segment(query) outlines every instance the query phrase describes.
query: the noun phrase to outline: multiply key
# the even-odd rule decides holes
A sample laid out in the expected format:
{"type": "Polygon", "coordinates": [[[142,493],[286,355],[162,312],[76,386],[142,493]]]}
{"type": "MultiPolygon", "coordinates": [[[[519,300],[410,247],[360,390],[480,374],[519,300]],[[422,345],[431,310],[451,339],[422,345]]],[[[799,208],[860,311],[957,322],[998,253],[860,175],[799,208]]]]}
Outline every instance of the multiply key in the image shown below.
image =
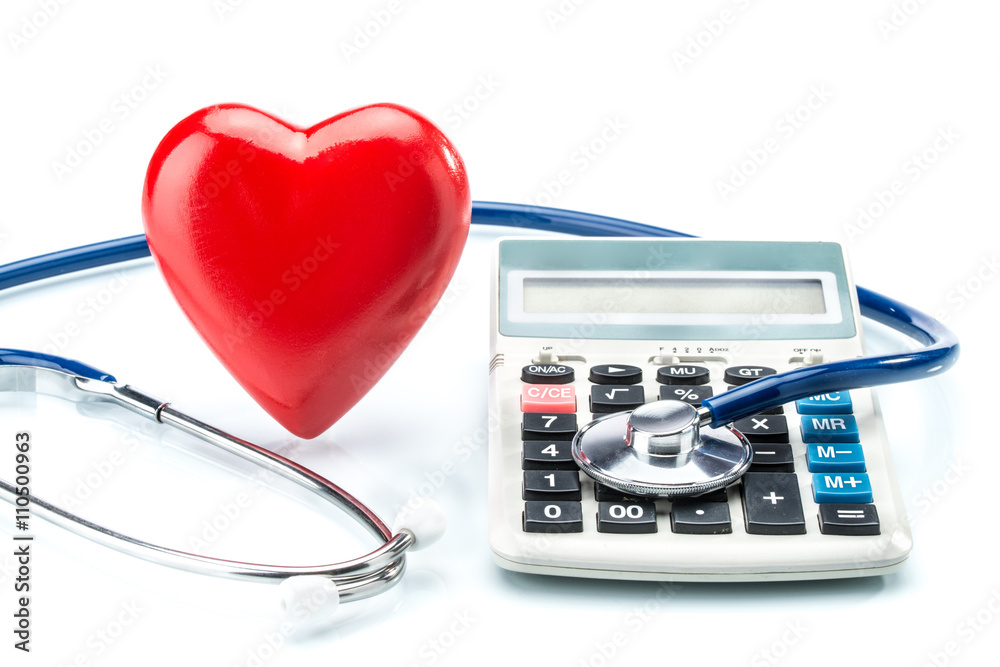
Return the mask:
{"type": "Polygon", "coordinates": [[[780,415],[769,415],[759,414],[748,418],[738,420],[734,423],[734,427],[746,436],[751,443],[789,443],[789,437],[786,418],[780,415]]]}

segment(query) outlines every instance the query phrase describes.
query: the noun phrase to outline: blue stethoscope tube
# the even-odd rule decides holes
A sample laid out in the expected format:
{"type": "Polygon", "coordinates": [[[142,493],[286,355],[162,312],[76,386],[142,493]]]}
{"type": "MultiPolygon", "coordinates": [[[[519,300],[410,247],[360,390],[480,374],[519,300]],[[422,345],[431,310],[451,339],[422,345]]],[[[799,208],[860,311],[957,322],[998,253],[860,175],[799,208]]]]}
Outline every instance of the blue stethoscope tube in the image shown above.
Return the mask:
{"type": "MultiPolygon", "coordinates": [[[[764,378],[705,400],[702,405],[712,414],[711,426],[716,427],[794,400],[832,392],[908,381],[934,376],[947,370],[957,361],[960,347],[956,336],[939,321],[906,305],[861,287],[856,287],[862,315],[886,325],[921,343],[926,347],[910,352],[839,361],[804,367],[764,378]]],[[[472,202],[472,223],[476,224],[540,230],[582,236],[633,237],[695,237],[684,233],[614,218],[560,209],[506,203],[472,202]]],[[[78,271],[149,256],[150,250],[143,234],[60,251],[0,266],[0,290],[78,271]]],[[[0,365],[22,365],[54,369],[91,379],[116,382],[113,376],[83,363],[37,352],[0,349],[0,365]]]]}

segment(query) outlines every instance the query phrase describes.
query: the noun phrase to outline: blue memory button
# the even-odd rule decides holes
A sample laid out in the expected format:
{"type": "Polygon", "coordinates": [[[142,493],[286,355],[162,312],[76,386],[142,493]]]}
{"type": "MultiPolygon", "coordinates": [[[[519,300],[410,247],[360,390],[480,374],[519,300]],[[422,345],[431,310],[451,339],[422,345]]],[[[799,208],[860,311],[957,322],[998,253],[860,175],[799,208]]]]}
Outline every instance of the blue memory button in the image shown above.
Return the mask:
{"type": "Polygon", "coordinates": [[[815,396],[796,401],[796,408],[798,413],[804,415],[835,414],[850,414],[854,411],[849,391],[839,391],[815,396]]]}
{"type": "Polygon", "coordinates": [[[858,427],[855,417],[851,415],[818,415],[816,416],[801,416],[801,431],[803,442],[808,443],[856,443],[860,442],[858,427]]]}
{"type": "Polygon", "coordinates": [[[848,472],[866,472],[866,466],[864,456],[861,445],[856,443],[845,443],[835,444],[811,444],[807,446],[806,459],[809,471],[814,473],[825,472],[833,473],[848,472]]]}
{"type": "Polygon", "coordinates": [[[863,473],[845,474],[835,474],[819,473],[814,475],[812,480],[814,501],[819,504],[828,503],[850,503],[861,504],[874,502],[871,485],[868,475],[863,473]]]}

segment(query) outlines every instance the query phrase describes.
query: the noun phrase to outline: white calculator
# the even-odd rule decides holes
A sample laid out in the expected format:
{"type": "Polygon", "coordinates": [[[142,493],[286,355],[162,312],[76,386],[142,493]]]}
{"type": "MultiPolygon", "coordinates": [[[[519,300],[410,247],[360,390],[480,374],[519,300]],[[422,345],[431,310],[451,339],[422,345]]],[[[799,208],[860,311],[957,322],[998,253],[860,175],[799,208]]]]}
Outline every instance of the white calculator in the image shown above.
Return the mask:
{"type": "Polygon", "coordinates": [[[598,483],[579,470],[570,450],[575,435],[591,421],[667,398],[699,406],[704,399],[768,375],[819,363],[863,356],[861,316],[844,250],[837,243],[733,242],[686,239],[559,239],[515,238],[498,241],[492,275],[489,465],[489,541],[498,565],[515,571],[576,577],[690,581],[749,581],[839,578],[878,575],[899,569],[911,550],[912,540],[876,398],[869,390],[845,391],[802,399],[735,422],[752,450],[751,464],[738,482],[700,496],[668,499],[635,496],[598,483]]]}

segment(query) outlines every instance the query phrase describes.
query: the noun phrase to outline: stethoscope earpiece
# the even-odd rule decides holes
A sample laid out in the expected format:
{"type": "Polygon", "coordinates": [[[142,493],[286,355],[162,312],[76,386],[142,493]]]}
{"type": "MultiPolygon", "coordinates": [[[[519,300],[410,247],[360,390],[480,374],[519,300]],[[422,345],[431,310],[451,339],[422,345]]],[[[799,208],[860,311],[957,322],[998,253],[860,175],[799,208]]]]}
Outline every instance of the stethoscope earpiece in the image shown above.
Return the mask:
{"type": "Polygon", "coordinates": [[[416,551],[426,548],[438,541],[443,535],[447,526],[447,517],[439,504],[427,497],[418,497],[410,501],[397,515],[392,527],[393,534],[408,533],[413,537],[414,542],[410,545],[409,550],[416,551]]]}
{"type": "MultiPolygon", "coordinates": [[[[330,620],[340,606],[340,591],[336,583],[331,577],[322,575],[296,575],[287,578],[279,584],[279,604],[278,617],[282,624],[288,624],[289,630],[293,632],[314,628],[330,620]]],[[[393,534],[407,533],[413,538],[407,550],[414,551],[423,549],[437,542],[444,534],[447,523],[446,515],[439,504],[425,496],[410,501],[397,516],[392,529],[393,534]]]]}

